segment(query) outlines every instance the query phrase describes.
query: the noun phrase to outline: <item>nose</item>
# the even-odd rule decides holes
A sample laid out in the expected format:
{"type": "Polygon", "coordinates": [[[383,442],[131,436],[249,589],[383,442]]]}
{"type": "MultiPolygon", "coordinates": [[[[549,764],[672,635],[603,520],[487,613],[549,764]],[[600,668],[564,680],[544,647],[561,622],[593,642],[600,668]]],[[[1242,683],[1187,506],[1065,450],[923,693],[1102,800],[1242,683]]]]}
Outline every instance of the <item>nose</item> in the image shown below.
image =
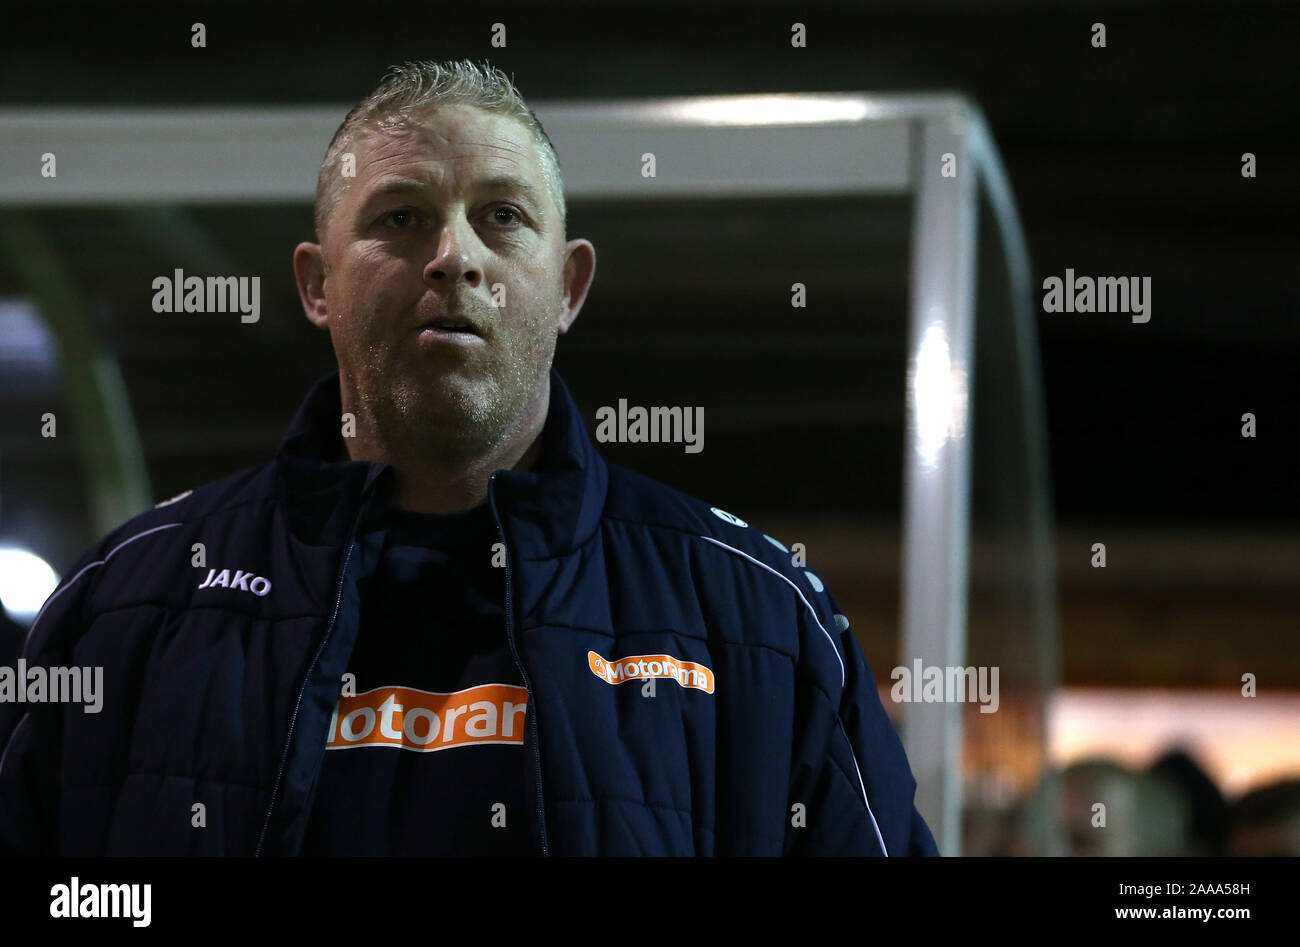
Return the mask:
{"type": "Polygon", "coordinates": [[[465,243],[452,224],[447,224],[441,229],[437,251],[434,257],[427,262],[423,272],[425,282],[431,284],[441,284],[445,287],[447,283],[455,283],[463,280],[472,287],[476,287],[482,279],[482,273],[473,263],[465,243]]]}

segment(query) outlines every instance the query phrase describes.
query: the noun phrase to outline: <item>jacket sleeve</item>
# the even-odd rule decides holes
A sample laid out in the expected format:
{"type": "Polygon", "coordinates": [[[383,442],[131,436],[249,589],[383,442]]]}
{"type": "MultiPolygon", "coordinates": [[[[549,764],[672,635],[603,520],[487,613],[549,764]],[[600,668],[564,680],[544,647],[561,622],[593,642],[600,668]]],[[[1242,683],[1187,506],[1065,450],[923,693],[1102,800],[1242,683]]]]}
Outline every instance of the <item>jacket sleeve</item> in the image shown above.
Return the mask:
{"type": "MultiPolygon", "coordinates": [[[[63,704],[0,701],[0,856],[46,856],[59,854],[59,814],[63,704]]],[[[49,597],[28,630],[19,653],[29,667],[70,667],[72,650],[84,627],[83,610],[86,590],[95,571],[96,549],[86,553],[49,597]]],[[[25,686],[23,681],[15,680],[15,687],[25,686]]]]}
{"type": "Polygon", "coordinates": [[[940,855],[929,828],[914,804],[915,782],[898,733],[882,705],[875,681],[859,643],[829,592],[825,592],[832,614],[810,633],[832,640],[843,663],[844,686],[838,697],[810,679],[797,681],[796,741],[791,780],[785,851],[786,855],[905,856],[935,856],[940,855]]]}

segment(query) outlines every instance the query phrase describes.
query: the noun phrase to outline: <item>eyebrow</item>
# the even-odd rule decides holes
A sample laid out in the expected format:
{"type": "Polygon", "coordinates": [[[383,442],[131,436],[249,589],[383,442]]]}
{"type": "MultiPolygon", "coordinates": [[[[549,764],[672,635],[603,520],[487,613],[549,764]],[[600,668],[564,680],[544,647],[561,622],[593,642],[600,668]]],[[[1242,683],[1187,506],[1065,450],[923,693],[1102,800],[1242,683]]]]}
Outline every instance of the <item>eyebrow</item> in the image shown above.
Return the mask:
{"type": "MultiPolygon", "coordinates": [[[[498,175],[488,178],[480,179],[472,183],[471,190],[513,191],[521,195],[538,210],[542,205],[539,189],[520,178],[512,175],[498,175]]],[[[423,178],[397,178],[384,181],[373,188],[363,204],[363,210],[379,199],[396,194],[428,189],[431,185],[431,180],[423,178]]]]}

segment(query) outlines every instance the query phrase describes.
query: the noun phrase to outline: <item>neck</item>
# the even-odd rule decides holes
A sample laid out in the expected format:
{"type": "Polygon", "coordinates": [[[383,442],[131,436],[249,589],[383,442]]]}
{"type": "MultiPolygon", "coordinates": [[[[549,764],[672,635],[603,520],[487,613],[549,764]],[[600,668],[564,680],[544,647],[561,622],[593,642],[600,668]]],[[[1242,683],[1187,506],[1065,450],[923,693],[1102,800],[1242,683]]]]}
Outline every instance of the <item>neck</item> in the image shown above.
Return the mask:
{"type": "Polygon", "coordinates": [[[419,513],[448,514],[472,509],[487,501],[489,478],[497,470],[530,470],[536,462],[541,448],[541,434],[549,407],[549,385],[539,403],[531,407],[524,423],[518,426],[513,434],[482,455],[455,462],[438,463],[387,442],[358,416],[357,436],[344,439],[351,460],[391,464],[395,470],[393,504],[400,509],[419,513]]]}

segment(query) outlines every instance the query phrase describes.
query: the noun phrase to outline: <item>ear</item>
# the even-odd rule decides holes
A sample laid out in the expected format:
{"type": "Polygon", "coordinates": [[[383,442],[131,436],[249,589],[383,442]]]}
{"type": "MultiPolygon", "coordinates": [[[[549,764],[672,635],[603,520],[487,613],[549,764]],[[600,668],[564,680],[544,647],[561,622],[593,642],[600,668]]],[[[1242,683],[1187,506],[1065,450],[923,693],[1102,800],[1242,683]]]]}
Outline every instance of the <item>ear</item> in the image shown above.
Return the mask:
{"type": "Polygon", "coordinates": [[[323,330],[328,330],[328,314],[325,291],[326,269],[322,245],[303,241],[295,248],[292,261],[294,273],[302,305],[307,318],[316,327],[323,330]]]}
{"type": "Polygon", "coordinates": [[[583,304],[594,278],[596,259],[594,245],[588,240],[579,238],[567,242],[564,270],[564,294],[562,318],[557,326],[557,335],[564,335],[576,319],[583,304]]]}

